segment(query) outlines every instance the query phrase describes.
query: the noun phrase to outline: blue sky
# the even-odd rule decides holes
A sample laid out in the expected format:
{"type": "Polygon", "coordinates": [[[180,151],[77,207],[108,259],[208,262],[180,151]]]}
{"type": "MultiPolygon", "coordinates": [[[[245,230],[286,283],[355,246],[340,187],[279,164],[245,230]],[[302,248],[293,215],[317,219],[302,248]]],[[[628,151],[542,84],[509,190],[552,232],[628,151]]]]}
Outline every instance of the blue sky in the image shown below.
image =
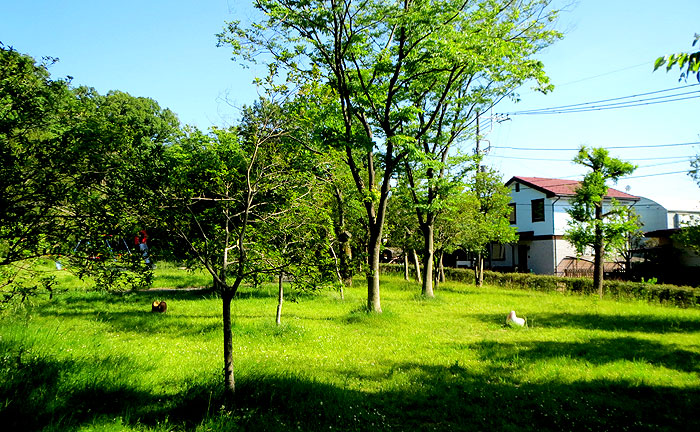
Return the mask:
{"type": "MultiPolygon", "coordinates": [[[[237,106],[254,101],[257,92],[251,83],[256,71],[239,67],[226,48],[217,48],[215,35],[227,20],[248,20],[254,16],[248,0],[202,0],[98,1],[0,0],[0,41],[34,57],[53,56],[61,59],[51,70],[54,77],[73,76],[74,85],[89,85],[104,93],[114,88],[138,96],[150,97],[177,113],[182,122],[204,128],[234,122],[237,106]]],[[[510,120],[494,124],[486,138],[491,146],[486,162],[501,171],[506,180],[513,175],[580,179],[584,171],[569,162],[580,145],[624,148],[610,150],[613,155],[640,165],[633,178],[623,180],[615,187],[660,201],[670,198],[700,200],[700,188],[684,174],[664,174],[688,169],[687,157],[700,153],[700,146],[661,146],[700,141],[700,98],[675,102],[620,109],[570,114],[540,115],[510,115],[510,120]]],[[[581,0],[563,11],[558,26],[566,36],[539,55],[556,89],[546,96],[530,91],[527,85],[518,90],[521,103],[503,102],[493,109],[494,114],[568,105],[653,92],[681,86],[677,71],[652,73],[653,59],[666,53],[690,50],[694,33],[700,33],[700,0],[581,0]]],[[[700,85],[684,91],[700,91],[700,85]]]]}

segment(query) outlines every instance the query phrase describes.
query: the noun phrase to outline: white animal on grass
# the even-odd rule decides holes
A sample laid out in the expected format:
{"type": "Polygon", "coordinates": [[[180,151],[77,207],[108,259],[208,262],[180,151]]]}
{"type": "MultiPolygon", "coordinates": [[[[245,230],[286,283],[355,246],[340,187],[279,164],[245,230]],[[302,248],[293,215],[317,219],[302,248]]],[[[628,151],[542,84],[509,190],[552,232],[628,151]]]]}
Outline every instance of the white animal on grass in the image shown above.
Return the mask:
{"type": "Polygon", "coordinates": [[[517,317],[515,311],[511,311],[506,320],[506,324],[512,326],[518,326],[523,327],[525,324],[526,320],[523,318],[517,317]]]}

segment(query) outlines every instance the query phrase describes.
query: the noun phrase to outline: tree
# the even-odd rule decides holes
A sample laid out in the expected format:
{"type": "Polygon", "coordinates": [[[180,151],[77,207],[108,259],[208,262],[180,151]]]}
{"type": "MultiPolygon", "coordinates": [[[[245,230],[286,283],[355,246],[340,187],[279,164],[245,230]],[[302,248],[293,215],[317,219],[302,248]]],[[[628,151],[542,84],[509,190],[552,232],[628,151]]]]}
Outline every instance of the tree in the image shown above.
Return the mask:
{"type": "Polygon", "coordinates": [[[471,201],[475,207],[471,210],[471,218],[464,222],[456,238],[463,249],[476,255],[476,259],[474,265],[476,286],[481,286],[483,282],[483,276],[484,266],[483,259],[489,244],[495,243],[502,244],[513,242],[517,240],[516,228],[510,225],[509,216],[512,210],[509,204],[511,199],[509,189],[503,185],[502,179],[495,171],[482,167],[475,172],[468,184],[467,193],[472,197],[465,197],[457,202],[462,206],[471,201]]]}
{"type": "Polygon", "coordinates": [[[421,244],[422,236],[416,220],[416,213],[410,188],[405,180],[405,176],[400,176],[396,186],[392,191],[392,198],[388,206],[387,225],[387,238],[390,245],[401,248],[403,253],[404,261],[404,276],[405,280],[409,280],[409,261],[411,261],[414,269],[415,280],[422,284],[422,276],[419,257],[416,251],[422,247],[421,244]]]}
{"type": "Polygon", "coordinates": [[[40,257],[62,257],[70,260],[70,269],[81,275],[90,274],[105,288],[125,283],[149,282],[149,270],[140,259],[124,259],[117,263],[104,240],[106,234],[130,235],[138,230],[144,205],[153,186],[162,149],[178,129],[177,119],[171,111],[162,109],[151,99],[130,97],[127,93],[113,92],[103,97],[90,88],[71,88],[68,79],[51,80],[48,67],[56,59],[47,59],[39,65],[30,57],[0,45],[0,152],[3,162],[0,173],[0,265],[3,273],[3,296],[8,299],[16,295],[24,296],[42,287],[32,278],[31,261],[40,257]],[[99,256],[111,259],[91,259],[99,256]]]}
{"type": "MultiPolygon", "coordinates": [[[[693,72],[700,83],[700,51],[693,52],[672,54],[657,58],[654,67],[654,72],[665,64],[667,73],[676,66],[682,71],[679,80],[687,80],[693,72]]],[[[687,246],[700,250],[700,225],[697,220],[684,227],[682,231],[675,235],[674,238],[687,246]]],[[[700,156],[696,155],[691,161],[691,169],[688,174],[700,185],[700,156]]],[[[700,40],[700,34],[695,34],[692,46],[695,46],[700,40]]]]}
{"type": "Polygon", "coordinates": [[[633,172],[636,166],[616,158],[611,157],[605,148],[590,148],[582,147],[573,161],[590,169],[577,189],[573,198],[571,208],[567,211],[571,218],[565,237],[576,247],[578,253],[582,254],[586,247],[592,247],[594,252],[594,285],[602,299],[603,293],[604,259],[606,253],[616,248],[621,248],[628,238],[628,234],[633,232],[639,228],[639,222],[626,206],[621,205],[613,198],[608,200],[607,193],[608,189],[607,182],[611,180],[616,183],[618,179],[633,172]]]}
{"type": "MultiPolygon", "coordinates": [[[[424,136],[441,142],[433,127],[448,115],[446,102],[453,99],[468,72],[492,51],[505,65],[492,72],[504,76],[518,68],[534,68],[537,61],[507,63],[516,53],[497,43],[503,34],[508,34],[514,41],[524,34],[540,30],[543,22],[554,18],[545,11],[548,0],[509,0],[480,3],[469,1],[358,1],[312,0],[300,2],[257,0],[254,5],[266,15],[265,22],[246,28],[233,21],[219,37],[220,44],[231,44],[236,54],[249,61],[269,59],[270,71],[287,74],[282,79],[295,85],[308,80],[321,80],[329,84],[336,102],[340,122],[326,131],[327,140],[343,150],[357,190],[364,200],[369,238],[368,245],[368,311],[381,312],[379,285],[379,262],[386,210],[394,174],[406,158],[420,150],[424,136]],[[502,23],[512,32],[499,32],[496,37],[484,36],[502,23]],[[528,17],[525,21],[517,20],[518,15],[528,17]]],[[[537,46],[554,35],[531,42],[537,46]]]]}
{"type": "MultiPolygon", "coordinates": [[[[654,71],[665,65],[667,73],[676,66],[681,70],[679,81],[683,80],[687,81],[691,74],[695,75],[696,79],[700,82],[700,51],[695,52],[685,52],[667,55],[657,58],[654,64],[654,71]]],[[[696,45],[700,39],[700,34],[695,34],[692,46],[696,45]]]]}
{"type": "Polygon", "coordinates": [[[313,250],[306,249],[309,234],[317,232],[295,222],[299,208],[315,187],[311,171],[312,159],[289,139],[291,132],[284,105],[263,99],[245,110],[239,127],[227,130],[215,129],[208,135],[196,130],[189,130],[180,142],[170,147],[167,154],[169,181],[160,192],[162,197],[163,219],[188,247],[191,264],[205,268],[213,278],[213,290],[221,296],[223,305],[224,368],[226,393],[233,394],[235,389],[231,324],[231,302],[243,282],[254,282],[290,271],[293,255],[313,254],[313,250]],[[305,248],[301,253],[295,250],[295,244],[305,248]]]}

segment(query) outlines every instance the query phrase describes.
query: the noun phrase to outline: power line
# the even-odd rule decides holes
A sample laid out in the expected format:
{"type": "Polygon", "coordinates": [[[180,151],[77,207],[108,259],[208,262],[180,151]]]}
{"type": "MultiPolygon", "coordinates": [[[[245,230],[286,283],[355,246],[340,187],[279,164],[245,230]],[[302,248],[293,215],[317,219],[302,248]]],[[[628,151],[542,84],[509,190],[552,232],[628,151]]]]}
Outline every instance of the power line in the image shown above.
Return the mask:
{"type": "MultiPolygon", "coordinates": [[[[487,154],[486,157],[505,159],[524,160],[528,160],[548,162],[572,162],[572,159],[553,159],[549,158],[527,157],[522,157],[499,155],[487,154]]],[[[667,156],[669,157],[640,158],[626,159],[627,162],[644,161],[669,160],[672,159],[680,159],[680,161],[673,163],[677,163],[689,161],[693,159],[693,156],[667,156]]]]}
{"type": "Polygon", "coordinates": [[[646,165],[642,165],[637,168],[639,169],[648,168],[652,167],[670,165],[684,163],[689,163],[691,159],[692,158],[686,158],[685,160],[681,160],[673,162],[665,162],[656,164],[646,165]]]}
{"type": "MultiPolygon", "coordinates": [[[[656,148],[675,147],[696,145],[700,144],[700,140],[695,142],[678,143],[668,144],[649,145],[631,146],[613,146],[605,147],[605,149],[628,149],[651,148],[656,148]]],[[[514,150],[535,151],[576,151],[580,150],[580,147],[576,148],[530,148],[520,147],[498,146],[491,146],[491,148],[506,149],[514,150]]]]}
{"type": "Polygon", "coordinates": [[[648,65],[653,65],[653,62],[646,62],[635,65],[629,66],[619,69],[611,71],[597,75],[583,78],[573,81],[561,84],[556,84],[556,87],[561,87],[570,85],[590,80],[617,73],[620,72],[648,65]]]}
{"type": "Polygon", "coordinates": [[[586,108],[575,108],[563,110],[557,110],[538,112],[529,112],[515,113],[513,114],[528,115],[537,115],[560,114],[579,113],[597,111],[635,107],[653,105],[670,102],[673,102],[700,98],[700,91],[696,91],[677,95],[668,96],[657,98],[642,99],[642,100],[603,105],[597,106],[593,106],[586,108]],[[655,100],[656,99],[664,99],[651,102],[648,101],[655,100]],[[685,96],[686,95],[696,93],[692,96],[685,96]],[[679,96],[684,96],[686,97],[677,97],[679,96]]]}
{"type": "Polygon", "coordinates": [[[524,115],[547,114],[555,114],[592,111],[599,110],[623,108],[684,100],[700,97],[700,91],[692,91],[661,96],[651,97],[644,97],[661,93],[676,91],[698,86],[700,83],[683,86],[620,97],[553,107],[509,112],[504,115],[524,115]],[[633,100],[629,100],[622,102],[615,102],[640,97],[644,98],[633,100]]]}
{"type": "Polygon", "coordinates": [[[596,101],[573,104],[554,107],[537,109],[517,111],[520,113],[525,112],[542,111],[546,110],[559,109],[596,104],[621,100],[661,93],[689,88],[698,86],[699,84],[691,84],[683,86],[643,93],[620,97],[605,99],[596,101]]]}
{"type": "Polygon", "coordinates": [[[687,174],[688,172],[689,174],[689,170],[685,170],[683,171],[678,171],[672,172],[660,173],[644,175],[625,177],[619,180],[635,179],[636,178],[652,177],[668,175],[683,173],[687,174]]]}

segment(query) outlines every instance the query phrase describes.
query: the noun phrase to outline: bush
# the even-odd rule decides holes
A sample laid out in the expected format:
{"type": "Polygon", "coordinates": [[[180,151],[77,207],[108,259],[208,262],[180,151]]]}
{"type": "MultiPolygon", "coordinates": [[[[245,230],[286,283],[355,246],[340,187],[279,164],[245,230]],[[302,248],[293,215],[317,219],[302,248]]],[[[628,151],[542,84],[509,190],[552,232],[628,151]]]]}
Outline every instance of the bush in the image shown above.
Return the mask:
{"type": "MultiPolygon", "coordinates": [[[[614,298],[638,299],[685,307],[700,306],[700,289],[684,286],[678,286],[665,284],[659,285],[642,282],[632,282],[613,280],[604,280],[604,295],[614,298]]],[[[550,291],[567,292],[583,294],[597,294],[591,278],[575,278],[546,275],[539,275],[528,273],[506,273],[491,271],[484,271],[484,283],[491,285],[495,285],[511,289],[522,289],[546,292],[550,291]]],[[[472,284],[474,283],[474,273],[472,269],[445,268],[445,275],[448,280],[472,284]]],[[[381,273],[386,274],[392,274],[403,275],[403,266],[399,264],[381,264],[381,273]]]]}

